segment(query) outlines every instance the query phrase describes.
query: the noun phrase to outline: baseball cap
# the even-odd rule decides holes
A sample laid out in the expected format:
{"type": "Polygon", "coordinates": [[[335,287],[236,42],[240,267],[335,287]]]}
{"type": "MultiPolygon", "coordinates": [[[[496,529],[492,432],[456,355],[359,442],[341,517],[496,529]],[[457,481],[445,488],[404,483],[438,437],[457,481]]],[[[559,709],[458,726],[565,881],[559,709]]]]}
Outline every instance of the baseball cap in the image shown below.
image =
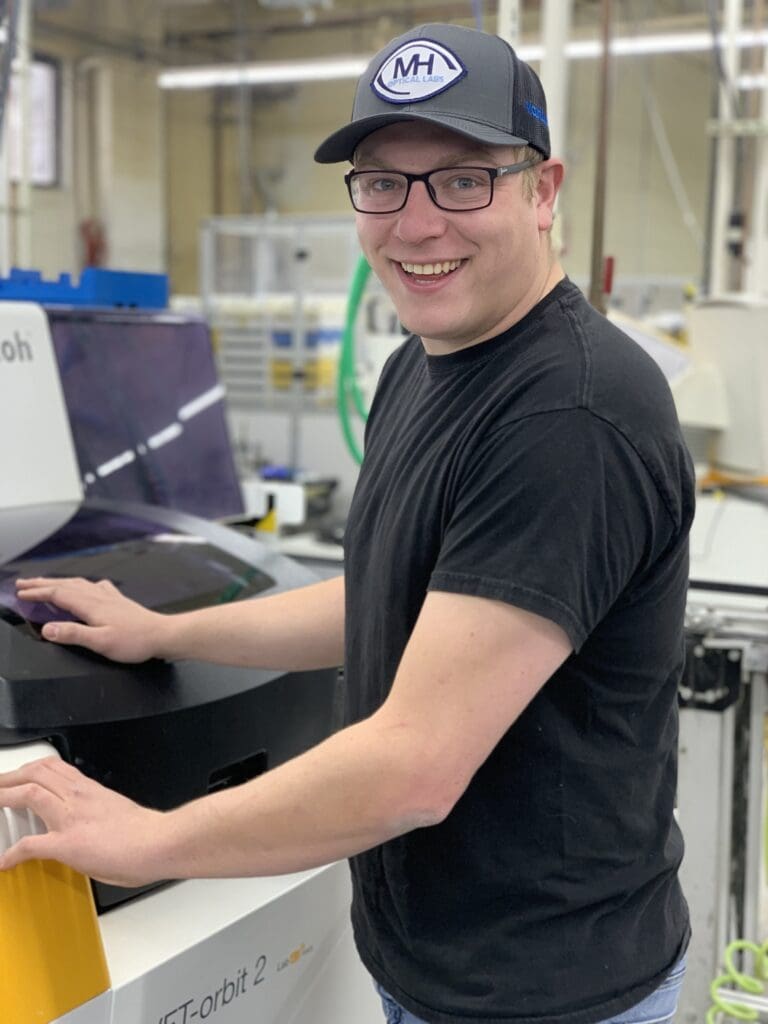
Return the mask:
{"type": "Polygon", "coordinates": [[[373,131],[397,122],[414,121],[440,125],[487,145],[530,145],[549,158],[550,148],[545,95],[538,76],[501,37],[463,26],[435,23],[421,25],[394,39],[374,57],[358,81],[350,123],[330,135],[316,150],[315,160],[321,164],[351,160],[357,145],[373,131]]]}

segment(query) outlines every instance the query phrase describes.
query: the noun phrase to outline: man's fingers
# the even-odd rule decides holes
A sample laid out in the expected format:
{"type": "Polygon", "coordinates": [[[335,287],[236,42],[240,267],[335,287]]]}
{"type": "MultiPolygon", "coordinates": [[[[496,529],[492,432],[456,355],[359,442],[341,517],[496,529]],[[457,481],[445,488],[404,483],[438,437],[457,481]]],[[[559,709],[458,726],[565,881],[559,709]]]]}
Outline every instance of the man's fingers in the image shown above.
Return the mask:
{"type": "Polygon", "coordinates": [[[92,581],[87,580],[82,577],[18,577],[15,582],[18,589],[24,589],[57,586],[63,584],[88,587],[93,585],[92,581]]]}
{"type": "Polygon", "coordinates": [[[74,615],[80,622],[64,619],[47,623],[40,630],[44,639],[63,645],[78,645],[109,656],[114,645],[115,630],[105,622],[114,612],[114,606],[109,603],[109,596],[117,596],[122,602],[126,601],[109,581],[91,582],[78,577],[56,580],[41,578],[17,579],[17,596],[23,601],[48,603],[74,615]]]}
{"type": "Polygon", "coordinates": [[[106,647],[106,643],[110,630],[106,627],[91,626],[67,621],[46,623],[42,628],[41,633],[43,638],[52,642],[64,645],[79,645],[101,653],[106,647]]]}
{"type": "Polygon", "coordinates": [[[49,829],[56,827],[58,818],[64,805],[61,797],[46,786],[38,782],[22,782],[8,787],[4,784],[0,792],[0,806],[14,810],[30,810],[40,818],[49,829]]]}
{"type": "Polygon", "coordinates": [[[30,812],[40,819],[49,831],[43,834],[29,834],[18,837],[14,827],[13,816],[4,823],[4,830],[12,844],[0,858],[0,870],[5,870],[32,859],[56,859],[55,847],[57,840],[53,831],[59,827],[65,808],[63,797],[64,791],[73,787],[77,771],[57,757],[52,756],[29,763],[9,772],[0,773],[0,807],[16,812],[30,812]]]}
{"type": "Polygon", "coordinates": [[[82,646],[114,660],[131,663],[145,661],[154,655],[153,648],[163,617],[128,598],[110,581],[92,582],[81,578],[51,579],[41,578],[17,579],[17,596],[20,601],[41,601],[59,607],[72,615],[62,615],[58,620],[46,624],[41,632],[44,639],[60,644],[82,646]]]}
{"type": "Polygon", "coordinates": [[[50,578],[42,577],[22,577],[15,580],[17,589],[25,589],[35,587],[50,585],[55,581],[50,578]]]}
{"type": "Polygon", "coordinates": [[[32,782],[38,783],[58,795],[62,794],[67,786],[71,789],[73,783],[82,777],[80,772],[66,761],[54,755],[25,763],[14,770],[0,774],[0,807],[4,806],[2,802],[3,791],[9,788],[32,782]]]}
{"type": "Polygon", "coordinates": [[[101,581],[97,583],[80,578],[64,578],[60,579],[42,578],[20,578],[15,581],[16,592],[19,599],[32,602],[48,602],[67,610],[84,619],[102,604],[106,593],[118,593],[110,581],[101,581]]]}
{"type": "Polygon", "coordinates": [[[56,836],[52,833],[25,836],[13,845],[4,855],[0,856],[0,871],[7,870],[32,859],[44,859],[53,860],[57,859],[57,851],[58,841],[56,836]]]}
{"type": "Polygon", "coordinates": [[[84,775],[71,765],[54,763],[54,759],[42,759],[0,775],[0,808],[6,808],[6,814],[0,817],[0,845],[9,847],[0,858],[0,872],[32,859],[42,859],[59,861],[91,877],[119,885],[137,885],[162,877],[165,862],[161,855],[153,859],[153,848],[165,815],[161,812],[142,807],[84,775]],[[19,811],[38,816],[48,831],[44,834],[21,835],[22,832],[40,831],[17,819],[19,811]]]}
{"type": "Polygon", "coordinates": [[[32,587],[21,587],[17,581],[16,588],[18,597],[25,600],[34,601],[51,601],[57,589],[57,584],[40,584],[32,587]]]}
{"type": "Polygon", "coordinates": [[[60,586],[53,585],[47,585],[31,588],[21,588],[17,586],[17,597],[21,600],[32,602],[57,604],[58,606],[63,608],[67,599],[60,586]]]}
{"type": "Polygon", "coordinates": [[[63,586],[68,586],[69,588],[87,586],[92,584],[80,577],[32,577],[26,578],[22,577],[15,580],[16,587],[18,592],[25,591],[50,592],[52,589],[63,586]]]}
{"type": "Polygon", "coordinates": [[[0,774],[0,808],[7,807],[15,810],[28,808],[44,819],[47,812],[50,815],[60,809],[62,803],[68,796],[77,795],[82,787],[84,777],[76,768],[56,755],[30,762],[11,771],[0,774]]]}

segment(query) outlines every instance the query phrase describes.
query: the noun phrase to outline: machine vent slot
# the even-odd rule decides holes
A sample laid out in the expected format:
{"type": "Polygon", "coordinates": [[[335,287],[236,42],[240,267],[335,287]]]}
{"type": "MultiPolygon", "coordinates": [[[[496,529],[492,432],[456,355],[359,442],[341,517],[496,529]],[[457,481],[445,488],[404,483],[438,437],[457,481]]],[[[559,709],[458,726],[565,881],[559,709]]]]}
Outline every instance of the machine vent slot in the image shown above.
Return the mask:
{"type": "Polygon", "coordinates": [[[225,766],[211,773],[208,784],[208,793],[217,792],[246,782],[267,770],[267,753],[264,749],[254,754],[225,766]]]}

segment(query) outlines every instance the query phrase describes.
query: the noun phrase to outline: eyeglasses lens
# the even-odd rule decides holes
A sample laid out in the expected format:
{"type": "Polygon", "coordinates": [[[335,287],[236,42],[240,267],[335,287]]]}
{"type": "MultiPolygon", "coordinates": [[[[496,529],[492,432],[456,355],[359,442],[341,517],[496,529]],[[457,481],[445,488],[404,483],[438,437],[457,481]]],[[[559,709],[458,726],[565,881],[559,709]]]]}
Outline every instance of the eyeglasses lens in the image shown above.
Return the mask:
{"type": "MultiPolygon", "coordinates": [[[[426,178],[430,195],[437,206],[446,210],[465,210],[480,209],[490,204],[493,185],[491,171],[483,168],[458,167],[441,169],[430,173],[426,178]]],[[[355,208],[362,212],[379,213],[395,212],[403,207],[406,201],[409,185],[409,176],[395,172],[367,171],[354,173],[350,179],[350,191],[355,208]]],[[[413,176],[412,180],[425,180],[419,176],[413,176]]]]}

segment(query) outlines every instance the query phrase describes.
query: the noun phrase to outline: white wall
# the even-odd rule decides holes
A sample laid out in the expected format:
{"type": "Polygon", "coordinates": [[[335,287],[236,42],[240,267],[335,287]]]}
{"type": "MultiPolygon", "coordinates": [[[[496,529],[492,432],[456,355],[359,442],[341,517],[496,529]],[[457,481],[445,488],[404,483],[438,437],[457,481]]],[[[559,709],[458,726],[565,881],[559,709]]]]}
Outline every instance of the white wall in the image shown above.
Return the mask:
{"type": "Polygon", "coordinates": [[[153,271],[164,271],[166,263],[166,230],[162,94],[156,83],[157,70],[155,66],[121,60],[110,63],[110,132],[104,140],[105,158],[110,163],[104,213],[109,242],[109,266],[115,269],[153,271]]]}
{"type": "MultiPolygon", "coordinates": [[[[700,274],[702,254],[686,224],[661,160],[659,144],[652,128],[649,106],[655,103],[671,152],[702,233],[705,227],[709,156],[706,122],[709,116],[709,56],[679,55],[617,59],[613,66],[609,136],[609,154],[605,230],[605,253],[617,257],[616,276],[641,274],[683,276],[700,274]]],[[[566,263],[573,274],[588,274],[590,262],[596,135],[597,61],[574,61],[571,66],[568,137],[566,152],[567,172],[561,207],[565,223],[566,263]]]]}
{"type": "Polygon", "coordinates": [[[154,61],[134,59],[127,46],[124,53],[101,49],[89,36],[120,40],[128,30],[140,32],[143,39],[159,41],[162,32],[161,7],[156,4],[127,5],[123,0],[105,0],[98,4],[72,2],[63,13],[70,16],[60,36],[47,23],[45,31],[33,33],[33,50],[60,60],[61,174],[57,187],[31,189],[31,267],[50,277],[63,271],[78,274],[81,266],[80,222],[94,216],[103,222],[107,240],[107,265],[114,268],[156,271],[166,270],[166,196],[163,97],[155,82],[159,65],[154,61]]]}

